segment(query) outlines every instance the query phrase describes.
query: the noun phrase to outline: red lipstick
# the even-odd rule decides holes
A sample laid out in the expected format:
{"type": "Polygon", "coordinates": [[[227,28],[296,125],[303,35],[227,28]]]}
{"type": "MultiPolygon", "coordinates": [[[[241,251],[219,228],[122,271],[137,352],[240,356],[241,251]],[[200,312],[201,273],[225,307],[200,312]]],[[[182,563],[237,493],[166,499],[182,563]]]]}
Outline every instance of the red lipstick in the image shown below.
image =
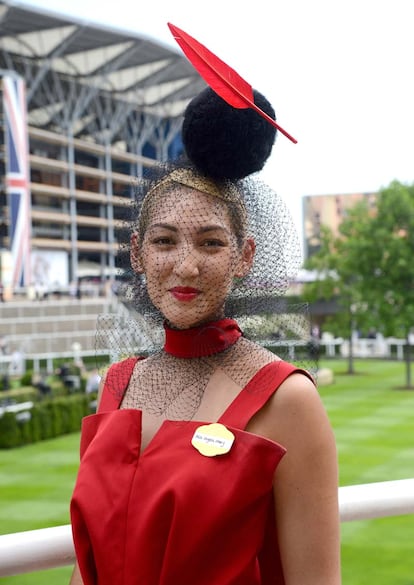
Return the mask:
{"type": "Polygon", "coordinates": [[[187,302],[192,300],[197,297],[200,291],[197,289],[190,287],[186,287],[178,286],[170,289],[170,293],[174,296],[173,297],[180,301],[187,302]]]}

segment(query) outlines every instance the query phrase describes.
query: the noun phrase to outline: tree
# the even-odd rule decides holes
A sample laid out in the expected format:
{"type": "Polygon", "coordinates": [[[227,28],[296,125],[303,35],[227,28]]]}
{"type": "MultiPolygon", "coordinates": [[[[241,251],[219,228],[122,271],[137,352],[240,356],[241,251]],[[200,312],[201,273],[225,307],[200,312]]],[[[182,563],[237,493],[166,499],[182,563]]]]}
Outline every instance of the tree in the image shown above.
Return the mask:
{"type": "Polygon", "coordinates": [[[348,215],[340,227],[340,235],[336,238],[332,231],[324,225],[321,229],[321,245],[319,251],[308,260],[306,267],[315,270],[318,276],[317,280],[305,287],[305,297],[311,301],[336,299],[338,304],[342,309],[338,314],[328,320],[336,334],[349,339],[348,374],[354,374],[353,345],[353,330],[368,326],[364,298],[361,294],[360,280],[361,276],[355,269],[356,250],[360,248],[366,240],[370,239],[368,226],[370,218],[369,209],[364,201],[352,208],[348,211],[348,215]],[[352,235],[349,241],[343,234],[342,231],[352,235]]]}
{"type": "Polygon", "coordinates": [[[407,340],[406,363],[406,387],[412,388],[410,349],[410,331],[414,325],[414,185],[406,185],[395,181],[379,192],[375,208],[371,208],[366,201],[359,203],[349,210],[339,229],[339,234],[336,238],[329,229],[325,228],[322,233],[322,242],[320,250],[307,261],[306,266],[317,271],[319,276],[318,281],[304,289],[310,300],[318,298],[331,299],[337,295],[344,310],[336,323],[341,328],[341,320],[353,318],[355,326],[362,327],[374,326],[388,336],[403,336],[407,340]]]}

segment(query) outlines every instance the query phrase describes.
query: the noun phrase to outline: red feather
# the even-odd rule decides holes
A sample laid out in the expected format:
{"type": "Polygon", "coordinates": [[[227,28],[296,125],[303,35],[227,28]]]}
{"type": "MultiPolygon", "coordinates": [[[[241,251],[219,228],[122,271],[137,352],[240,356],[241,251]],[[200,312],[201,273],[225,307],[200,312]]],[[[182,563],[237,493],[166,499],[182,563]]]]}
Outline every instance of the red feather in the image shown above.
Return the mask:
{"type": "Polygon", "coordinates": [[[212,89],[223,99],[230,105],[236,108],[242,109],[250,107],[263,117],[289,139],[294,143],[298,142],[281,127],[267,114],[258,107],[254,102],[253,91],[252,86],[235,71],[195,39],[174,25],[167,23],[176,41],[194,67],[212,89]]]}

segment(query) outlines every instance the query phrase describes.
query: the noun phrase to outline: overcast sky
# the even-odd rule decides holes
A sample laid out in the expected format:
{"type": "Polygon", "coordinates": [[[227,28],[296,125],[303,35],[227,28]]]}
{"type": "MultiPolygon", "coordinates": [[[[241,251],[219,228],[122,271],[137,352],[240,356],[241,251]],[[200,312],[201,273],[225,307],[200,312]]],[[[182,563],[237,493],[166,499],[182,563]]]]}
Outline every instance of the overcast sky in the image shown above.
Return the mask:
{"type": "Polygon", "coordinates": [[[413,4],[412,0],[237,0],[209,0],[201,3],[196,0],[120,0],[105,2],[101,0],[25,0],[15,5],[32,5],[145,35],[165,44],[178,48],[167,26],[171,22],[193,36],[230,65],[252,85],[266,95],[275,108],[278,122],[299,141],[296,146],[280,134],[262,176],[286,200],[299,227],[301,221],[301,199],[305,195],[376,191],[396,179],[408,183],[414,183],[414,77],[413,4]]]}

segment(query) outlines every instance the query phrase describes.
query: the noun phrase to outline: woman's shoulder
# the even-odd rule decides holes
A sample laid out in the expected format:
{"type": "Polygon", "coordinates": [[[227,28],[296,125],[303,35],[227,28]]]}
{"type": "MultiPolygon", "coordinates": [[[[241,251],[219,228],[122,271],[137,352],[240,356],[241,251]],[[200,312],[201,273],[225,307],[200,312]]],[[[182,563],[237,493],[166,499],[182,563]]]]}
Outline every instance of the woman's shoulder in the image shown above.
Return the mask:
{"type": "Polygon", "coordinates": [[[316,436],[329,426],[327,413],[316,386],[311,376],[303,370],[294,370],[285,378],[269,401],[262,418],[261,423],[263,425],[264,433],[268,438],[279,441],[287,447],[292,441],[293,436],[296,443],[298,436],[307,437],[316,436]]]}
{"type": "Polygon", "coordinates": [[[102,374],[97,399],[98,406],[100,406],[104,394],[116,397],[116,401],[120,400],[125,392],[137,363],[141,361],[143,358],[133,356],[111,363],[102,374]]]}

